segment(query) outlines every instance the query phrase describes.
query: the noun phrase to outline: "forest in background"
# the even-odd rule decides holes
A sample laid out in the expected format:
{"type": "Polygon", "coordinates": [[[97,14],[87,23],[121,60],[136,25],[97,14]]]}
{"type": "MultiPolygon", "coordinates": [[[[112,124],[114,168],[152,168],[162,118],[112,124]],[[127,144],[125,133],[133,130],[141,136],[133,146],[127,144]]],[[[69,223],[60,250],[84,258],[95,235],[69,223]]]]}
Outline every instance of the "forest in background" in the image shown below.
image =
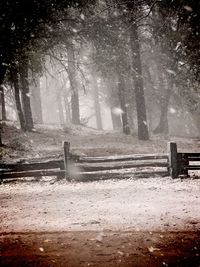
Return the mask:
{"type": "MultiPolygon", "coordinates": [[[[200,137],[200,94],[199,87],[200,77],[199,73],[200,61],[200,2],[193,0],[162,0],[158,1],[148,0],[137,0],[133,1],[119,0],[74,1],[70,0],[32,0],[28,2],[22,0],[14,1],[0,0],[0,103],[1,107],[0,116],[2,124],[9,120],[18,121],[22,131],[32,131],[35,124],[59,124],[66,128],[73,124],[78,125],[84,125],[102,130],[114,130],[121,131],[125,134],[136,134],[140,140],[147,140],[154,134],[191,136],[200,137]]],[[[3,145],[3,141],[0,137],[0,144],[3,145]]]]}

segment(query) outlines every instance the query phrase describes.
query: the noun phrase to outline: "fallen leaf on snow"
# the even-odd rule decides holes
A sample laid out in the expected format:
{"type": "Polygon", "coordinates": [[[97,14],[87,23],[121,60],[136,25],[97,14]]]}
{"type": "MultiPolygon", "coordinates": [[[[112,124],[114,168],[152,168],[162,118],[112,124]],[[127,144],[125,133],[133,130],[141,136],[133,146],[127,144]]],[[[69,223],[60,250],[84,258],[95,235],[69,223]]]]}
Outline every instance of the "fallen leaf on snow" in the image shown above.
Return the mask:
{"type": "Polygon", "coordinates": [[[47,243],[52,241],[49,239],[45,239],[44,242],[47,243]]]}
{"type": "Polygon", "coordinates": [[[160,249],[159,248],[155,248],[151,246],[151,247],[148,248],[149,252],[151,252],[151,253],[155,251],[159,251],[160,249]]]}
{"type": "Polygon", "coordinates": [[[122,251],[119,250],[118,251],[118,255],[119,253],[122,257],[124,254],[122,251]]]}

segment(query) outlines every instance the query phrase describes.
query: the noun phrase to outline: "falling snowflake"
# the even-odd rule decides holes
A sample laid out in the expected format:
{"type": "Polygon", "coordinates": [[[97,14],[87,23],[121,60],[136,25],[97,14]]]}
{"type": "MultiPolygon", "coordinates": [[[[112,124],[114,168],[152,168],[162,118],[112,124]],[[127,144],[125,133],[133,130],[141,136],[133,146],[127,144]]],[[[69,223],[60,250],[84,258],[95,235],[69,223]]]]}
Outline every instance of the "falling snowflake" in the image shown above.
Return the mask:
{"type": "Polygon", "coordinates": [[[194,10],[189,6],[185,5],[183,8],[189,12],[192,12],[194,10]]]}
{"type": "Polygon", "coordinates": [[[85,18],[84,14],[80,13],[82,14],[80,16],[83,21],[85,18]]]}
{"type": "Polygon", "coordinates": [[[112,109],[112,113],[116,115],[120,115],[124,113],[124,112],[121,108],[117,107],[116,107],[112,109]]]}
{"type": "Polygon", "coordinates": [[[170,108],[169,111],[171,114],[175,114],[176,112],[177,111],[173,108],[170,108]]]}
{"type": "Polygon", "coordinates": [[[11,26],[11,30],[14,31],[15,31],[15,26],[14,22],[11,26]]]}
{"type": "Polygon", "coordinates": [[[170,74],[176,75],[176,74],[173,70],[169,69],[166,69],[166,73],[167,72],[170,74]]]}

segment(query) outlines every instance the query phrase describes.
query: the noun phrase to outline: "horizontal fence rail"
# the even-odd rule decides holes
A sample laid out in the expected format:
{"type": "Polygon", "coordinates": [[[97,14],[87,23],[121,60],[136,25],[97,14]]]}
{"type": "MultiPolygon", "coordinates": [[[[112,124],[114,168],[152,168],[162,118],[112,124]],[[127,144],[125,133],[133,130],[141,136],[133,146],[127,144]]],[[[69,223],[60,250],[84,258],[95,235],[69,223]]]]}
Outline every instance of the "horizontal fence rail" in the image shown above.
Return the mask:
{"type": "Polygon", "coordinates": [[[93,171],[110,170],[117,170],[124,169],[137,168],[158,167],[168,167],[168,163],[156,162],[136,163],[135,162],[129,163],[125,162],[121,163],[120,161],[120,164],[108,165],[100,165],[94,164],[96,165],[88,164],[80,164],[74,165],[80,168],[81,170],[86,171],[93,171]]]}
{"type": "Polygon", "coordinates": [[[64,177],[65,173],[65,171],[63,170],[34,170],[36,171],[20,172],[22,171],[16,172],[12,172],[0,174],[0,178],[1,180],[5,179],[16,178],[30,177],[34,177],[51,176],[64,177]]]}
{"type": "Polygon", "coordinates": [[[137,154],[139,155],[133,154],[135,155],[120,155],[114,156],[96,157],[80,157],[78,160],[78,162],[89,163],[94,163],[109,162],[116,161],[114,162],[121,161],[128,161],[145,160],[151,160],[166,159],[167,161],[168,157],[167,154],[149,154],[143,155],[137,154]]]}
{"type": "Polygon", "coordinates": [[[14,163],[7,164],[5,163],[0,164],[0,180],[6,179],[30,177],[55,176],[59,178],[65,177],[68,180],[79,177],[83,178],[84,181],[100,179],[107,179],[114,178],[118,179],[132,176],[142,177],[157,176],[170,176],[173,178],[183,175],[188,176],[188,171],[193,170],[200,170],[200,164],[196,163],[200,161],[200,153],[177,153],[177,144],[172,142],[168,143],[168,149],[166,154],[146,154],[120,155],[96,157],[92,157],[73,155],[70,151],[70,142],[64,142],[63,147],[63,156],[59,155],[57,159],[47,159],[43,158],[39,159],[30,159],[14,163]]]}
{"type": "Polygon", "coordinates": [[[63,160],[50,160],[45,162],[30,163],[14,164],[0,164],[1,173],[2,172],[20,171],[38,170],[47,169],[53,169],[57,168],[64,169],[64,164],[63,160]]]}

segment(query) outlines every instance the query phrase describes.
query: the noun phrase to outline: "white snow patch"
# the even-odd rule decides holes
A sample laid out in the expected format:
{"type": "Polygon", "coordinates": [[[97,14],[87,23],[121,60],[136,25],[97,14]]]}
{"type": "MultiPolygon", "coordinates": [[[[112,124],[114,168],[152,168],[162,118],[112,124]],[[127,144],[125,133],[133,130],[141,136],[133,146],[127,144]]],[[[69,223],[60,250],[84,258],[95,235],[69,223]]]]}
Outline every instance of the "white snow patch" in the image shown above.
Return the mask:
{"type": "Polygon", "coordinates": [[[102,230],[106,229],[115,230],[139,230],[143,231],[188,230],[195,230],[200,229],[200,180],[183,180],[179,179],[173,180],[169,178],[164,178],[132,179],[116,181],[105,181],[85,183],[70,183],[64,182],[51,184],[47,183],[31,183],[3,184],[0,188],[1,209],[0,214],[1,219],[0,228],[0,232],[37,231],[59,231],[82,230],[102,230]]]}

